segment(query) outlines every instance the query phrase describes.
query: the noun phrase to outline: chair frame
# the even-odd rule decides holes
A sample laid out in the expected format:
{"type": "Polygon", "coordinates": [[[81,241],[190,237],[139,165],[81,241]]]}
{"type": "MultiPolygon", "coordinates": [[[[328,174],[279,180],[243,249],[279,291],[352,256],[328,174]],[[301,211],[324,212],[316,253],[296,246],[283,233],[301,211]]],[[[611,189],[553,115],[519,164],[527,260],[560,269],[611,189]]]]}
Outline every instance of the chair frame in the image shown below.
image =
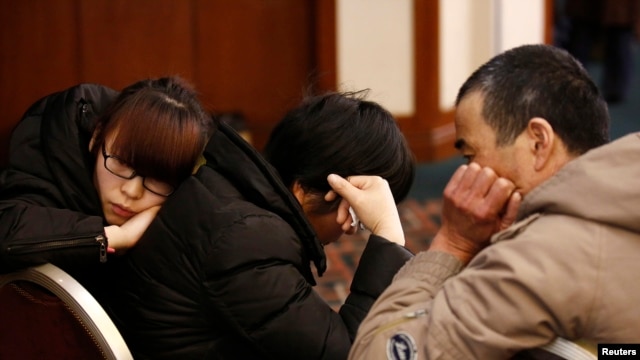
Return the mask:
{"type": "Polygon", "coordinates": [[[578,360],[597,360],[597,356],[586,350],[586,349],[574,342],[559,337],[550,343],[542,347],[542,349],[567,359],[578,360]]]}
{"type": "Polygon", "coordinates": [[[64,271],[52,264],[48,263],[11,273],[0,275],[0,288],[16,281],[25,281],[37,284],[47,289],[59,298],[77,314],[81,322],[94,337],[98,345],[104,353],[107,359],[129,360],[133,357],[119,331],[108,315],[94,297],[76,280],[64,271]]]}

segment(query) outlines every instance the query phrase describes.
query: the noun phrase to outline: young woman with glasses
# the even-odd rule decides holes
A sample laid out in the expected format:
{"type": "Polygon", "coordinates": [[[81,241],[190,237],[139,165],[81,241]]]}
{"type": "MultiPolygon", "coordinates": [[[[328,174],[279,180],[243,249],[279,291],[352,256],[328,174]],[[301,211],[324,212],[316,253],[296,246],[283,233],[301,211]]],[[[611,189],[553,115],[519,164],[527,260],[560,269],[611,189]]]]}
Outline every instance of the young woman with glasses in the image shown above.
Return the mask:
{"type": "Polygon", "coordinates": [[[212,118],[203,108],[190,84],[177,77],[141,80],[127,87],[121,93],[100,85],[82,84],[46,97],[31,106],[12,133],[9,165],[0,176],[0,270],[5,271],[46,262],[56,264],[81,280],[87,274],[85,265],[106,262],[108,252],[123,252],[134,245],[153,219],[161,206],[181,182],[191,174],[214,127],[212,118]]]}

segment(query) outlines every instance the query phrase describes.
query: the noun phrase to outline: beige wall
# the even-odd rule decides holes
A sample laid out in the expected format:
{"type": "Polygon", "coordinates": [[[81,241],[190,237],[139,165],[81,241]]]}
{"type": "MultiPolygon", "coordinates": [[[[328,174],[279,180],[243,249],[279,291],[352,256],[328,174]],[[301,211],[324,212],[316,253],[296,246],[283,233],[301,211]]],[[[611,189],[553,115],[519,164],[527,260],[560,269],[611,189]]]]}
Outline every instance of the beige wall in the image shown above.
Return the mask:
{"type": "Polygon", "coordinates": [[[396,115],[411,115],[414,111],[414,98],[413,75],[414,71],[412,0],[336,0],[336,26],[338,35],[336,41],[338,85],[341,90],[354,90],[370,88],[369,98],[380,102],[396,115]]]}
{"type": "MultiPolygon", "coordinates": [[[[337,63],[338,83],[342,89],[351,90],[365,88],[371,88],[371,97],[384,105],[397,115],[410,117],[415,110],[414,87],[414,66],[421,66],[413,63],[414,53],[413,15],[414,0],[337,0],[336,12],[337,20],[337,63]]],[[[440,83],[439,102],[441,109],[446,110],[452,107],[459,87],[474,69],[494,55],[509,48],[526,43],[540,43],[544,41],[545,14],[545,0],[439,0],[440,83]]]]}

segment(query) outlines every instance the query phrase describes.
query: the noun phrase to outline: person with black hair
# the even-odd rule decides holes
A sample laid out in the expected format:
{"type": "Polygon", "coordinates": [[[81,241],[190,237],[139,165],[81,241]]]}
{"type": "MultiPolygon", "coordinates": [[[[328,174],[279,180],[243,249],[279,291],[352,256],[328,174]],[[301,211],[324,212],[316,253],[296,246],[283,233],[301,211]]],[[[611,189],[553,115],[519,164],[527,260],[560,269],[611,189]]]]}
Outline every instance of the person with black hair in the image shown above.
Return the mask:
{"type": "MultiPolygon", "coordinates": [[[[632,134],[609,144],[609,115],[604,98],[581,64],[566,51],[552,46],[538,44],[519,46],[497,55],[476,70],[461,87],[458,94],[455,121],[458,151],[470,162],[456,170],[444,191],[441,226],[428,251],[421,252],[403,266],[362,322],[349,359],[510,359],[515,356],[529,359],[527,351],[544,350],[569,341],[584,354],[594,350],[599,343],[638,343],[640,339],[640,291],[632,285],[639,271],[640,223],[636,209],[640,200],[637,182],[640,172],[637,160],[640,153],[640,134],[632,134]]],[[[335,178],[334,189],[352,204],[363,222],[390,221],[390,217],[380,218],[375,186],[361,180],[335,178]]]]}
{"type": "Polygon", "coordinates": [[[307,98],[303,105],[289,112],[274,129],[264,151],[265,158],[274,166],[284,183],[293,193],[302,206],[308,219],[314,226],[322,244],[327,244],[338,239],[342,232],[352,233],[356,228],[345,222],[342,228],[333,227],[336,209],[340,199],[336,197],[329,201],[324,196],[331,190],[326,177],[332,173],[344,176],[363,175],[374,175],[385,178],[397,203],[406,197],[414,180],[415,168],[413,156],[392,115],[375,102],[358,100],[357,96],[364,96],[364,93],[332,94],[307,98]]]}
{"type": "Polygon", "coordinates": [[[306,98],[277,124],[265,147],[265,158],[226,123],[221,124],[204,151],[206,163],[172,195],[136,246],[123,257],[111,279],[110,296],[104,303],[136,358],[295,359],[345,359],[360,322],[377,297],[387,286],[396,272],[412,255],[404,246],[404,235],[399,221],[391,226],[367,223],[370,235],[351,284],[351,292],[338,313],[312,288],[316,285],[312,262],[319,277],[327,268],[324,246],[358,230],[357,214],[350,214],[346,203],[331,190],[326,177],[332,173],[348,176],[368,176],[385,179],[393,207],[407,195],[414,178],[415,160],[393,116],[378,104],[362,99],[363,94],[331,93],[306,98]]]}

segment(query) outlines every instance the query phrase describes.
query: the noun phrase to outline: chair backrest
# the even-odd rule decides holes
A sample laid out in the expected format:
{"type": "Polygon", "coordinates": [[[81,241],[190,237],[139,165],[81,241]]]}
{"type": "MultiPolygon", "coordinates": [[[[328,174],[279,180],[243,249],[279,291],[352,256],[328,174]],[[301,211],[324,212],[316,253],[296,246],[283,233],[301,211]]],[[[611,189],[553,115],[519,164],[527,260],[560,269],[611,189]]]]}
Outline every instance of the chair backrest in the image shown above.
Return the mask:
{"type": "Polygon", "coordinates": [[[512,360],[596,360],[597,356],[576,343],[559,337],[555,339],[555,340],[543,347],[522,351],[512,358],[512,360]]]}
{"type": "Polygon", "coordinates": [[[46,264],[7,274],[0,275],[0,322],[2,326],[0,333],[0,359],[133,359],[132,355],[119,332],[105,311],[90,293],[68,274],[52,264],[46,264]]]}

